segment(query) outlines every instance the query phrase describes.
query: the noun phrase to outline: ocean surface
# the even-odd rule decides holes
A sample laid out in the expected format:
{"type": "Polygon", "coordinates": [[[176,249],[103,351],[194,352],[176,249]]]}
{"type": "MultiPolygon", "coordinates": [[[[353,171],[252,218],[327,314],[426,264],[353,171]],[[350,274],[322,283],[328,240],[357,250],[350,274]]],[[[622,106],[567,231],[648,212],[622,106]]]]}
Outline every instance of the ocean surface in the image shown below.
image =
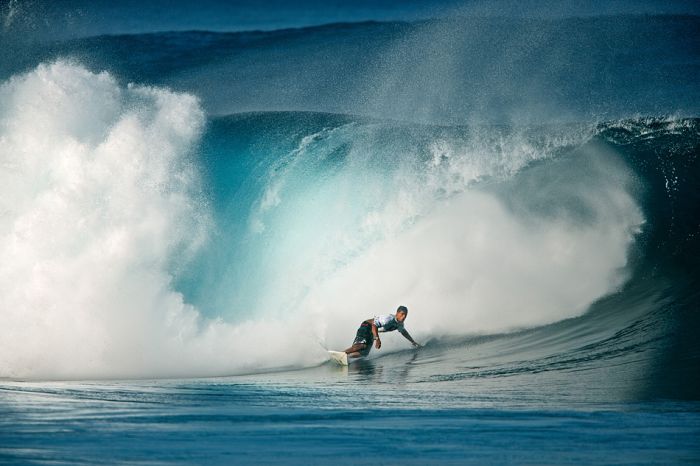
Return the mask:
{"type": "Polygon", "coordinates": [[[687,15],[622,15],[535,18],[466,16],[327,24],[284,29],[228,32],[199,30],[31,38],[27,28],[14,29],[5,11],[0,57],[0,433],[0,463],[16,464],[434,464],[700,464],[700,71],[700,17],[687,15]],[[327,362],[326,350],[349,347],[361,320],[394,311],[399,304],[409,306],[406,328],[423,347],[415,350],[400,335],[386,334],[381,349],[346,369],[327,362]]]}

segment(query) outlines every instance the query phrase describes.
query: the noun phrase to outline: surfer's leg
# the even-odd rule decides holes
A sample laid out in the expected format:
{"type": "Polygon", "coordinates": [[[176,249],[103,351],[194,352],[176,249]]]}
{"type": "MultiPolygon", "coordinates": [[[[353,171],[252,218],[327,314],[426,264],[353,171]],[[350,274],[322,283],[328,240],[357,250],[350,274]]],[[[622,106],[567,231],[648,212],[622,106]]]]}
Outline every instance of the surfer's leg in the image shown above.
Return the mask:
{"type": "Polygon", "coordinates": [[[364,351],[367,347],[367,344],[357,343],[348,348],[343,352],[347,353],[349,358],[355,358],[359,357],[363,355],[364,351]]]}
{"type": "Polygon", "coordinates": [[[349,354],[360,351],[362,348],[363,350],[365,346],[364,344],[356,343],[350,347],[343,351],[348,354],[349,354]]]}

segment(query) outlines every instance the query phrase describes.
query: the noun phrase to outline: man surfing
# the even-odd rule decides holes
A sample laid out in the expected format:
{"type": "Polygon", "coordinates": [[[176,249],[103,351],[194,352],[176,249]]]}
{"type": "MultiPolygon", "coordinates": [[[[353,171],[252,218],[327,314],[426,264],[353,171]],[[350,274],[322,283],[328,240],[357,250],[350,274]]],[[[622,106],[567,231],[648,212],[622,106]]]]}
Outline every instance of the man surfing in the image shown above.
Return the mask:
{"type": "Polygon", "coordinates": [[[404,327],[404,322],[408,314],[408,310],[406,306],[399,306],[395,314],[380,315],[374,318],[367,319],[362,323],[357,331],[353,345],[344,351],[348,358],[355,358],[367,356],[371,350],[373,341],[377,349],[381,349],[381,341],[379,337],[379,332],[387,332],[397,330],[416,347],[421,346],[415,341],[404,327]]]}

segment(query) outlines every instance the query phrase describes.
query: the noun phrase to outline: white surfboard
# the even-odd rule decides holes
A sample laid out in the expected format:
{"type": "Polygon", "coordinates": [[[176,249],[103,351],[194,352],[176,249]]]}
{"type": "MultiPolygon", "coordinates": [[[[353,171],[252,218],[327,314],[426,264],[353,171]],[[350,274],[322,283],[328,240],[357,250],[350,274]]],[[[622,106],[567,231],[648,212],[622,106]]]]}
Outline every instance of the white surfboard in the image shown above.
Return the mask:
{"type": "Polygon", "coordinates": [[[348,366],[349,364],[348,358],[346,353],[344,352],[334,351],[328,350],[329,355],[330,359],[336,363],[341,366],[348,366]]]}

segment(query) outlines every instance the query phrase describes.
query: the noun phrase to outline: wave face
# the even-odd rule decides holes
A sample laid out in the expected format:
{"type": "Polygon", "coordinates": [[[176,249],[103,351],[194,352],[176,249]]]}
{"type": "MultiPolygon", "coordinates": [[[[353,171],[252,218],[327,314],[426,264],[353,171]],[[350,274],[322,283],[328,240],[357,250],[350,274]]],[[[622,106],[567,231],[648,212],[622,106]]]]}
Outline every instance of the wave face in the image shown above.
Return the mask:
{"type": "Polygon", "coordinates": [[[499,128],[438,128],[305,114],[274,114],[229,117],[212,124],[205,149],[211,164],[212,185],[228,189],[218,193],[217,205],[225,205],[211,257],[194,269],[196,278],[211,270],[213,278],[200,288],[205,296],[197,300],[204,308],[211,292],[220,299],[213,309],[224,309],[227,303],[256,315],[314,309],[316,315],[334,314],[328,321],[330,344],[337,346],[348,337],[333,332],[355,323],[363,309],[392,309],[401,297],[430,312],[416,315],[415,325],[430,334],[493,332],[543,324],[580,314],[596,299],[616,289],[624,281],[627,250],[645,220],[633,196],[634,180],[624,164],[604,147],[586,143],[586,129],[554,134],[535,131],[531,134],[499,128]],[[560,157],[556,153],[569,145],[580,146],[581,155],[560,157]],[[247,145],[231,153],[231,146],[247,136],[247,145]],[[580,276],[595,277],[581,283],[580,276]]]}
{"type": "Polygon", "coordinates": [[[324,361],[323,346],[346,347],[359,320],[406,303],[411,310],[409,328],[441,361],[423,367],[423,379],[453,381],[536,371],[558,373],[592,366],[605,370],[628,359],[638,377],[666,381],[635,389],[636,396],[691,396],[698,383],[686,371],[698,365],[697,326],[697,159],[700,122],[692,119],[638,119],[594,125],[512,126],[435,126],[317,113],[263,113],[235,115],[206,122],[196,98],[152,87],[123,86],[107,73],[95,74],[72,62],[60,61],[14,77],[0,87],[2,158],[2,313],[0,376],[42,378],[218,375],[314,365],[324,361]],[[500,362],[465,370],[475,347],[500,362]],[[683,390],[671,383],[686,374],[683,390]]]}
{"type": "MultiPolygon", "coordinates": [[[[245,320],[254,314],[274,321],[300,315],[310,326],[301,336],[312,348],[317,340],[330,347],[345,347],[358,320],[406,302],[412,310],[408,326],[419,340],[430,342],[421,357],[430,361],[412,369],[414,381],[458,384],[460,390],[477,380],[477,392],[508,378],[538,374],[539,393],[558,389],[587,398],[625,400],[664,396],[696,399],[699,382],[695,376],[700,350],[694,336],[697,329],[698,207],[696,191],[700,121],[693,119],[635,119],[591,125],[562,125],[530,127],[416,125],[337,115],[305,113],[257,113],[221,118],[211,122],[202,147],[218,228],[209,245],[179,284],[202,312],[211,316],[224,311],[227,321],[245,320]]],[[[405,363],[406,355],[378,359],[387,369],[405,363]]],[[[387,341],[395,348],[403,346],[399,337],[387,341]]]]}

